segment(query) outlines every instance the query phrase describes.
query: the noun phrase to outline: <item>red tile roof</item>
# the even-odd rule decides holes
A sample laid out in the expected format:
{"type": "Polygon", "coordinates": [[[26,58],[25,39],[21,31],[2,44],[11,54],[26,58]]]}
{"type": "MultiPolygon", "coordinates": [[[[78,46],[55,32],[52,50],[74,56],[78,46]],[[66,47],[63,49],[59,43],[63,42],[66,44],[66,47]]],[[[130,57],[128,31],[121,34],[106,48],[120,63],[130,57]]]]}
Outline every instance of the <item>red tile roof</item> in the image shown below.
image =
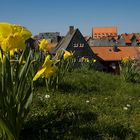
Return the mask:
{"type": "Polygon", "coordinates": [[[131,40],[134,36],[133,32],[132,34],[125,34],[127,33],[121,35],[124,37],[126,43],[131,43],[131,40]]]}
{"type": "Polygon", "coordinates": [[[139,44],[140,42],[140,34],[136,33],[134,34],[138,42],[139,44]]]}
{"type": "Polygon", "coordinates": [[[113,47],[91,47],[91,48],[94,53],[95,54],[100,58],[105,61],[119,61],[123,58],[126,57],[135,58],[139,57],[137,56],[140,55],[140,47],[136,46],[138,47],[130,46],[132,47],[128,46],[124,46],[126,47],[118,47],[119,51],[118,52],[114,52],[113,49],[113,47]]]}
{"type": "Polygon", "coordinates": [[[94,27],[93,29],[93,33],[117,33],[117,27],[94,27]]]}
{"type": "Polygon", "coordinates": [[[105,36],[117,36],[117,27],[94,27],[92,30],[92,38],[99,38],[105,36]]]}

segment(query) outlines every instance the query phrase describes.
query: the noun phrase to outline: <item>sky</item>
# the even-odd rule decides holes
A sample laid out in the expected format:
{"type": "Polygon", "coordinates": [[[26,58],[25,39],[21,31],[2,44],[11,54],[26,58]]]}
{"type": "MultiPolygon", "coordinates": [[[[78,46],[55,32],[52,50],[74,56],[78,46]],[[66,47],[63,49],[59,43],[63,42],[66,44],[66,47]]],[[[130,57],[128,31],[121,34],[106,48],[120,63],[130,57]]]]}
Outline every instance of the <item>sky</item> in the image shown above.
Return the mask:
{"type": "Polygon", "coordinates": [[[41,32],[60,32],[61,35],[65,35],[67,33],[69,26],[73,26],[81,31],[83,35],[91,35],[92,27],[108,27],[117,26],[119,34],[124,33],[130,33],[135,32],[140,33],[140,0],[0,0],[0,22],[9,22],[15,24],[19,24],[26,27],[31,31],[33,35],[37,35],[41,32]]]}

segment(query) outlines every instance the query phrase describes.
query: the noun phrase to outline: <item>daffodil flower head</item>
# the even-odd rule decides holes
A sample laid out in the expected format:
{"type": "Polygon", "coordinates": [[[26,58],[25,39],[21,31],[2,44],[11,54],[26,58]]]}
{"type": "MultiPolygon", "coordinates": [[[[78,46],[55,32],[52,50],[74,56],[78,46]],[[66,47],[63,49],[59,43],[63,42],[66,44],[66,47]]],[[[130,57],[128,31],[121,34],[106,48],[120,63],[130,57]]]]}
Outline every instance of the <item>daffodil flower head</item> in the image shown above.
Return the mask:
{"type": "Polygon", "coordinates": [[[93,63],[97,62],[96,61],[96,59],[93,59],[93,63]]]}
{"type": "Polygon", "coordinates": [[[9,51],[17,48],[18,49],[25,49],[25,41],[29,38],[30,38],[32,34],[31,33],[31,32],[24,27],[20,26],[21,25],[16,25],[8,23],[0,23],[0,42],[1,48],[4,52],[8,52],[9,51]]]}
{"type": "Polygon", "coordinates": [[[44,39],[40,41],[39,48],[41,50],[46,51],[46,50],[48,46],[48,40],[44,39]]]}
{"type": "Polygon", "coordinates": [[[126,64],[130,61],[129,57],[124,57],[122,60],[123,65],[124,64],[126,64]]]}
{"type": "Polygon", "coordinates": [[[57,69],[58,68],[54,65],[53,65],[49,67],[42,67],[36,74],[33,79],[33,81],[35,81],[39,78],[41,77],[42,78],[48,78],[52,76],[56,73],[57,69]]]}
{"type": "Polygon", "coordinates": [[[12,33],[12,25],[9,23],[1,22],[0,25],[0,33],[1,39],[7,38],[8,35],[12,33]]]}
{"type": "Polygon", "coordinates": [[[54,65],[53,65],[49,67],[47,67],[42,76],[43,79],[43,77],[48,78],[52,76],[56,73],[57,69],[58,68],[54,65]]]}
{"type": "Polygon", "coordinates": [[[59,61],[60,60],[50,60],[50,55],[47,55],[43,64],[41,68],[36,74],[33,79],[33,81],[35,81],[39,78],[41,77],[42,78],[48,78],[52,76],[56,73],[57,69],[57,66],[56,68],[55,63],[59,61]]]}
{"type": "Polygon", "coordinates": [[[81,58],[83,62],[87,62],[88,64],[89,60],[90,59],[83,57],[81,58]]]}
{"type": "Polygon", "coordinates": [[[16,52],[14,50],[10,50],[10,55],[11,57],[14,56],[14,52],[16,52]]]}
{"type": "Polygon", "coordinates": [[[46,69],[46,67],[44,67],[40,69],[36,74],[33,79],[33,81],[35,81],[42,76],[43,76],[44,73],[46,69]]]}
{"type": "Polygon", "coordinates": [[[73,57],[73,53],[68,51],[64,50],[64,57],[63,55],[64,59],[65,60],[73,57]]]}
{"type": "Polygon", "coordinates": [[[48,54],[45,58],[45,60],[42,66],[43,67],[49,63],[50,61],[51,56],[48,54]]]}

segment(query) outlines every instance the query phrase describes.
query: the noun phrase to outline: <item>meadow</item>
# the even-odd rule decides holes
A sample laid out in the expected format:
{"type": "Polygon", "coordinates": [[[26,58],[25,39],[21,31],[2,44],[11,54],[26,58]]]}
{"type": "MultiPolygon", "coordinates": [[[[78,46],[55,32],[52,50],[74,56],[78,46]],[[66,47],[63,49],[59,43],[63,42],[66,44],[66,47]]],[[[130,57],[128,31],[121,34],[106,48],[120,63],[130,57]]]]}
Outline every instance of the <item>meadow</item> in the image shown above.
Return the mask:
{"type": "Polygon", "coordinates": [[[39,83],[41,84],[35,88],[33,100],[30,111],[25,122],[22,132],[23,140],[27,140],[31,139],[36,140],[56,139],[89,140],[139,140],[140,138],[140,84],[135,83],[130,83],[125,81],[122,76],[117,76],[110,74],[105,73],[92,70],[87,70],[77,69],[72,72],[66,74],[62,83],[60,83],[58,91],[47,92],[46,94],[46,89],[43,84],[39,83]]]}

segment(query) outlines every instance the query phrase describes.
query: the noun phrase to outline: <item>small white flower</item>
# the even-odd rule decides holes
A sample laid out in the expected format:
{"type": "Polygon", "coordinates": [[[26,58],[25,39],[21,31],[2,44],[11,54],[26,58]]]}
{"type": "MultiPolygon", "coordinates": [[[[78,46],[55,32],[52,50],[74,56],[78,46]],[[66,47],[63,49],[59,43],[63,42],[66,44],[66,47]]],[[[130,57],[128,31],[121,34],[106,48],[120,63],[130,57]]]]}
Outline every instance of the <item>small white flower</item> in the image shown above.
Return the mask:
{"type": "Polygon", "coordinates": [[[128,107],[123,107],[124,110],[128,110],[128,107]]]}
{"type": "Polygon", "coordinates": [[[89,103],[89,100],[86,100],[86,103],[89,103]]]}
{"type": "Polygon", "coordinates": [[[106,100],[109,98],[104,98],[106,100]]]}
{"type": "Polygon", "coordinates": [[[45,97],[46,98],[50,98],[50,95],[46,94],[45,97]]]}
{"type": "Polygon", "coordinates": [[[132,105],[128,104],[125,106],[129,107],[132,105]]]}

